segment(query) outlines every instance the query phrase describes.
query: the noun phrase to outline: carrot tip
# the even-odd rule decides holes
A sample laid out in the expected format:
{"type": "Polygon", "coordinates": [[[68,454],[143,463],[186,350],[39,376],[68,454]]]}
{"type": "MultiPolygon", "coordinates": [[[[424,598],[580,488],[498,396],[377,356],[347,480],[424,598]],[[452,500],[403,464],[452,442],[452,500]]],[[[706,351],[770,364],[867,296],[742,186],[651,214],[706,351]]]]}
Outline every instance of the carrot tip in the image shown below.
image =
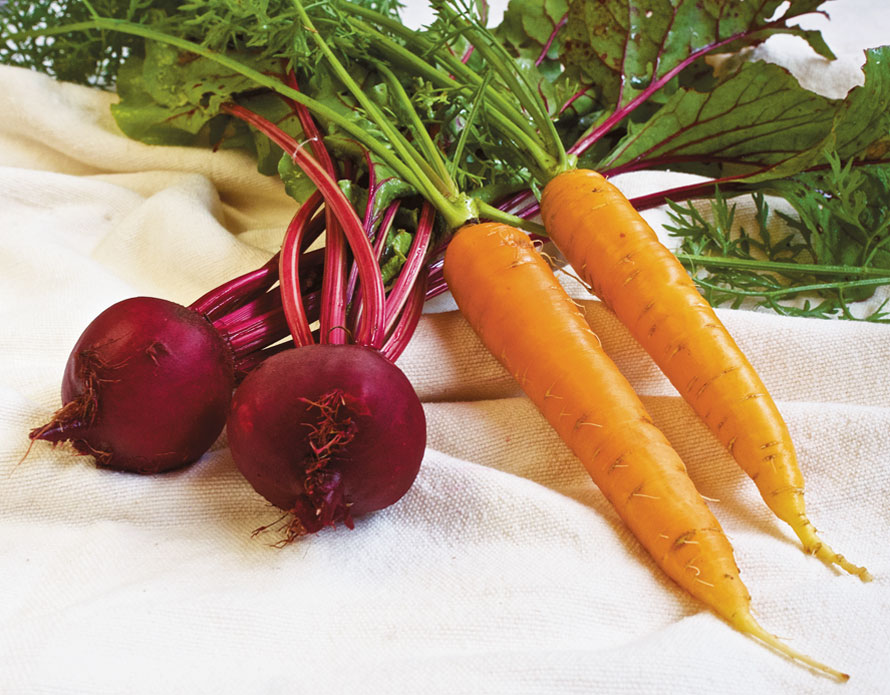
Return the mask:
{"type": "Polygon", "coordinates": [[[734,616],[731,623],[741,631],[750,635],[776,651],[795,661],[803,664],[816,671],[834,678],[840,682],[845,682],[850,679],[850,675],[826,665],[794,649],[766,630],[756,621],[756,620],[748,613],[741,616],[734,616]]]}
{"type": "Polygon", "coordinates": [[[853,564],[841,554],[834,551],[820,539],[809,520],[803,517],[803,524],[794,528],[804,547],[805,552],[815,556],[827,564],[837,566],[852,575],[858,576],[861,581],[866,582],[872,581],[873,577],[867,568],[853,564]]]}
{"type": "Polygon", "coordinates": [[[855,565],[849,562],[843,555],[835,553],[829,548],[823,545],[821,549],[811,553],[827,564],[836,566],[850,574],[857,577],[864,582],[869,582],[873,580],[873,577],[867,568],[855,565]],[[825,552],[821,552],[824,548],[825,552]]]}

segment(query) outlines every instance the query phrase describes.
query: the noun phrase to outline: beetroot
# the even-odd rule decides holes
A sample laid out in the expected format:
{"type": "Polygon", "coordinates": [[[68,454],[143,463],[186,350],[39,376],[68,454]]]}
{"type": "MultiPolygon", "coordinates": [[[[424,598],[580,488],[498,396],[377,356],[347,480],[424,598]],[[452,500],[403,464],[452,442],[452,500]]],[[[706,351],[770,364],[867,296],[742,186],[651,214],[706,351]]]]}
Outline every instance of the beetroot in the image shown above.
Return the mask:
{"type": "MultiPolygon", "coordinates": [[[[368,195],[362,220],[337,181],[360,170],[349,164],[340,172],[324,146],[324,140],[306,108],[297,99],[291,104],[311,145],[309,149],[272,122],[236,103],[223,104],[223,112],[243,120],[281,147],[318,189],[296,213],[286,232],[280,252],[279,278],[282,309],[295,347],[272,356],[250,373],[236,391],[227,425],[230,448],[237,467],[260,495],[289,514],[284,542],[341,523],[352,529],[353,518],[392,505],[406,493],[417,475],[425,449],[426,435],[424,411],[408,379],[393,363],[404,348],[419,319],[426,290],[425,273],[434,226],[434,207],[423,203],[404,266],[388,289],[379,265],[401,204],[398,199],[387,202],[371,156],[366,156],[368,195]],[[312,320],[300,254],[307,248],[306,237],[319,219],[325,222],[324,262],[317,324],[312,320]]],[[[288,80],[293,89],[298,89],[292,73],[288,80]]]]}
{"type": "Polygon", "coordinates": [[[227,424],[229,443],[235,464],[254,489],[274,505],[293,514],[288,529],[288,539],[341,522],[352,529],[353,518],[388,506],[399,500],[411,486],[419,470],[426,443],[425,415],[421,403],[404,373],[374,349],[352,344],[336,345],[311,345],[287,350],[267,359],[246,377],[237,390],[227,424]]]}
{"type": "Polygon", "coordinates": [[[63,406],[48,425],[33,431],[30,437],[55,442],[69,440],[77,451],[94,456],[99,466],[142,473],[156,473],[178,468],[199,458],[222,432],[235,383],[233,353],[214,326],[197,312],[175,303],[150,297],[136,297],[112,305],[91,322],[74,346],[66,366],[62,387],[63,406]]]}
{"type": "MultiPolygon", "coordinates": [[[[196,461],[211,446],[224,427],[235,385],[255,366],[293,343],[281,342],[289,333],[278,288],[279,258],[278,253],[261,267],[232,279],[206,293],[188,306],[145,296],[127,299],[108,308],[89,324],[76,343],[67,362],[62,385],[62,406],[47,424],[32,430],[29,438],[57,443],[69,441],[78,452],[94,456],[99,467],[146,474],[166,472],[196,461]]],[[[320,254],[298,250],[296,262],[305,272],[301,291],[306,292],[308,317],[317,317],[320,254]]],[[[319,228],[305,238],[307,247],[321,232],[319,228]]]]}

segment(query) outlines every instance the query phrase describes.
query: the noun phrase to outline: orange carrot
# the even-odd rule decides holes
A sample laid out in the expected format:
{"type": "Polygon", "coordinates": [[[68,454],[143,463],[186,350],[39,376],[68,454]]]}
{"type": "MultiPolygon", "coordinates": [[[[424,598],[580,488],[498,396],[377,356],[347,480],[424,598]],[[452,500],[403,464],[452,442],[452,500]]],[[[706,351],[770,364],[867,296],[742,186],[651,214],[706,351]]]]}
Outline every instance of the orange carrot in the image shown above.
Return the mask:
{"type": "Polygon", "coordinates": [[[604,351],[579,308],[566,293],[526,235],[513,227],[494,222],[461,227],[447,248],[444,268],[445,278],[459,308],[489,351],[509,370],[538,409],[585,466],[589,474],[657,565],[683,588],[735,627],[793,658],[845,681],[847,676],[791,649],[761,627],[750,613],[750,595],[740,579],[732,548],[720,525],[688,476],[683,462],[653,422],[630,385],[604,351]]]}
{"type": "Polygon", "coordinates": [[[835,564],[866,581],[872,578],[865,568],[854,565],[821,541],[806,514],[803,493],[804,483],[788,429],[766,387],[675,256],[659,242],[651,228],[616,187],[595,171],[575,170],[558,175],[545,186],[540,206],[547,233],[579,275],[618,317],[690,405],[753,480],[769,508],[795,531],[806,551],[831,564],[835,564]]]}

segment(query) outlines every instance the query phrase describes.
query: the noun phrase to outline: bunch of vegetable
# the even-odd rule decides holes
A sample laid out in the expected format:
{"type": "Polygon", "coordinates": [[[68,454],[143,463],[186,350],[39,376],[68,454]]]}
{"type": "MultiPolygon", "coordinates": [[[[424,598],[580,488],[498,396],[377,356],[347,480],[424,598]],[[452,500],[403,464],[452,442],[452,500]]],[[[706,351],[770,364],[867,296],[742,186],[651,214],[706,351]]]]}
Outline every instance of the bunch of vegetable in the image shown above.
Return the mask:
{"type": "MultiPolygon", "coordinates": [[[[270,108],[287,110],[274,124],[260,111],[229,101],[215,105],[205,121],[225,112],[255,129],[267,149],[276,148],[285,162],[314,189],[295,215],[284,236],[281,252],[260,270],[222,285],[187,307],[152,298],[138,298],[113,305],[88,326],[70,354],[62,390],[63,406],[47,425],[33,429],[32,440],[67,441],[105,468],[155,474],[193,463],[207,450],[227,423],[235,463],[258,492],[291,514],[287,539],[340,522],[352,527],[353,517],[393,504],[409,489],[419,469],[426,441],[424,413],[412,386],[394,364],[418,320],[425,293],[424,258],[434,225],[430,207],[422,206],[419,218],[401,214],[415,229],[409,248],[401,248],[408,233],[392,230],[400,215],[400,201],[394,194],[407,188],[379,180],[380,167],[366,155],[364,169],[346,158],[336,167],[297,88],[296,74],[276,61],[276,78],[297,100],[280,100],[270,108]],[[366,199],[364,219],[359,219],[354,203],[336,180],[342,175],[353,177],[353,191],[366,199]],[[324,231],[324,250],[308,250],[324,231]],[[293,135],[312,140],[313,155],[293,135]],[[271,357],[269,367],[255,368],[271,357]],[[292,341],[280,342],[289,332],[292,341]]],[[[186,70],[174,74],[189,81],[186,70]]],[[[242,90],[248,81],[235,81],[242,90]]]]}
{"type": "MultiPolygon", "coordinates": [[[[869,52],[862,85],[839,102],[811,94],[779,67],[746,59],[746,50],[778,32],[799,35],[824,57],[832,54],[819,35],[788,24],[821,3],[804,0],[759,3],[515,0],[493,33],[469,5],[440,0],[435,23],[418,32],[403,26],[389,3],[199,0],[176,3],[60,3],[50,11],[13,1],[2,11],[16,26],[0,58],[106,84],[113,79],[121,99],[113,113],[124,132],[147,142],[249,147],[265,172],[277,171],[301,206],[283,239],[277,288],[244,299],[249,321],[280,310],[294,342],[252,370],[236,393],[228,424],[234,462],[262,495],[293,514],[289,538],[391,504],[411,486],[423,453],[423,413],[408,383],[392,364],[416,325],[424,299],[448,287],[468,321],[582,462],[640,542],[669,576],[733,625],[791,656],[842,679],[843,675],[789,648],[754,622],[728,540],[674,452],[533,244],[548,236],[588,286],[608,305],[757,485],[767,505],[797,533],[806,551],[867,581],[869,574],[829,548],[816,534],[803,505],[803,481],[787,428],[765,387],[706,301],[754,297],[783,312],[852,317],[849,304],[889,281],[887,204],[860,193],[863,186],[886,187],[890,128],[884,47],[869,52]],[[730,238],[683,200],[712,195],[719,213],[728,195],[755,194],[766,218],[763,194],[783,195],[795,208],[800,239],[730,238]],[[671,168],[709,176],[708,182],[628,201],[607,178],[642,168],[671,168]],[[674,256],[662,245],[637,211],[670,199],[684,253],[674,256]],[[301,275],[310,239],[325,231],[316,328],[303,294],[317,289],[301,275]],[[805,291],[823,292],[817,309],[778,301],[805,291]],[[84,31],[90,40],[53,57],[45,52],[47,35],[62,50],[84,31]],[[681,264],[711,271],[696,284],[681,264]],[[379,460],[383,448],[399,452],[396,463],[379,460]],[[717,66],[705,58],[729,53],[717,66]]],[[[98,417],[98,380],[85,366],[104,337],[84,337],[63,395],[79,419],[98,417]]],[[[166,351],[137,345],[143,370],[166,351]]],[[[67,431],[62,412],[38,436],[67,431]]],[[[128,365],[129,356],[102,355],[102,367],[128,365]]],[[[211,319],[209,299],[192,308],[211,319]]],[[[223,393],[235,383],[231,376],[214,385],[223,393]]],[[[207,428],[218,433],[220,405],[207,428]]],[[[867,318],[887,320],[880,308],[867,318]]]]}

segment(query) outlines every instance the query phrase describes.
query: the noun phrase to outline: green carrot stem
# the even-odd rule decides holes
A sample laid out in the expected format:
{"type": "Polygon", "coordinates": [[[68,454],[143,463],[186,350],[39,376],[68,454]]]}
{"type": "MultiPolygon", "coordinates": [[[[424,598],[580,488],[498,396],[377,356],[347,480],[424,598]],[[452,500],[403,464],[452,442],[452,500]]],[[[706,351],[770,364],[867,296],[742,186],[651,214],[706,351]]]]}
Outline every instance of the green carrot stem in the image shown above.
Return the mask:
{"type": "Polygon", "coordinates": [[[461,127],[461,133],[459,139],[452,156],[450,164],[451,171],[453,175],[463,154],[469,134],[479,111],[482,101],[481,94],[485,89],[489,81],[490,73],[487,73],[479,87],[471,102],[471,108],[466,120],[461,127]]]}
{"type": "MultiPolygon", "coordinates": [[[[349,19],[352,25],[373,37],[375,47],[391,61],[407,67],[415,74],[428,80],[440,88],[456,90],[470,97],[482,83],[484,79],[449,53],[443,52],[438,56],[463,82],[459,82],[452,76],[432,65],[421,57],[421,53],[430,53],[436,51],[431,45],[405,27],[401,27],[416,46],[418,53],[413,52],[361,20],[349,19]]],[[[490,107],[486,114],[494,126],[525,151],[530,156],[542,177],[546,177],[559,168],[559,160],[555,158],[544,148],[536,131],[530,125],[527,118],[523,115],[489,83],[484,90],[486,104],[490,107]]]]}
{"type": "Polygon", "coordinates": [[[453,180],[453,173],[448,170],[442,158],[441,153],[430,136],[428,130],[419,117],[403,87],[395,75],[385,64],[377,62],[376,67],[386,80],[393,95],[405,106],[401,114],[407,118],[416,141],[421,150],[425,160],[436,173],[441,182],[448,187],[447,193],[452,196],[457,196],[459,192],[453,180]]]}
{"type": "Polygon", "coordinates": [[[475,200],[478,211],[478,217],[481,218],[510,225],[541,236],[546,236],[546,231],[543,225],[522,218],[515,215],[509,214],[488,203],[477,199],[475,200]]]}
{"type": "Polygon", "coordinates": [[[890,269],[856,266],[838,266],[757,260],[678,253],[677,257],[682,261],[692,265],[698,265],[708,267],[766,271],[770,272],[821,275],[832,275],[886,278],[890,279],[890,269]]]}
{"type": "Polygon", "coordinates": [[[717,291],[739,296],[761,297],[775,299],[790,295],[828,290],[841,290],[865,287],[875,287],[889,284],[886,278],[874,278],[868,279],[830,283],[821,283],[761,291],[753,290],[743,290],[726,287],[704,280],[696,279],[696,283],[704,287],[717,291]]]}
{"type": "Polygon", "coordinates": [[[333,52],[316,28],[299,0],[291,0],[304,26],[327,59],[329,64],[339,79],[387,137],[404,162],[414,173],[414,179],[418,184],[418,188],[431,202],[440,197],[447,188],[454,189],[453,185],[448,187],[429,166],[404,137],[383,114],[375,103],[365,94],[333,52]]]}
{"type": "MultiPolygon", "coordinates": [[[[396,58],[413,69],[416,73],[424,76],[440,86],[452,87],[474,88],[481,82],[481,78],[476,72],[447,50],[438,50],[434,44],[418,33],[400,23],[373,10],[344,0],[337,0],[339,5],[346,7],[351,15],[360,16],[381,26],[393,35],[402,39],[413,51],[401,45],[365,22],[350,17],[349,21],[355,26],[373,35],[375,48],[384,50],[392,58],[396,58]],[[425,56],[435,55],[451,74],[446,73],[430,65],[425,56]],[[456,82],[457,77],[464,82],[456,82]]],[[[528,120],[516,107],[512,101],[491,86],[486,91],[486,98],[504,118],[516,127],[523,129],[528,136],[537,138],[537,132],[529,126],[528,120]]]]}
{"type": "Polygon", "coordinates": [[[483,26],[450,9],[445,1],[438,3],[440,13],[447,13],[449,20],[462,22],[464,29],[463,34],[494,70],[532,119],[540,136],[544,138],[549,146],[548,150],[558,163],[558,169],[555,173],[565,170],[567,163],[566,153],[553,122],[538,96],[524,77],[517,69],[512,59],[503,47],[483,26]]]}

